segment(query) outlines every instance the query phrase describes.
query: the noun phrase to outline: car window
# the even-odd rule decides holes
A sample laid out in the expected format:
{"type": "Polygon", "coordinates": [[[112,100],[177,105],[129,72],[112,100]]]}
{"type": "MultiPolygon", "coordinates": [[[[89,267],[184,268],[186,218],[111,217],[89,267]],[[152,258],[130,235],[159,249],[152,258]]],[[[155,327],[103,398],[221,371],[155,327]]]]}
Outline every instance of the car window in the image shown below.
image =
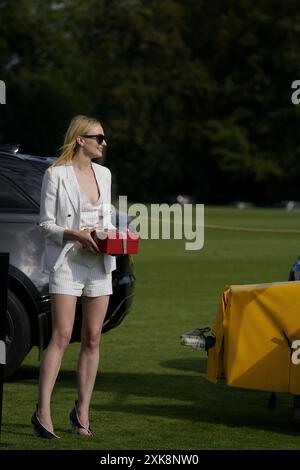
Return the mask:
{"type": "Polygon", "coordinates": [[[0,175],[0,212],[26,212],[28,213],[37,212],[37,208],[27,199],[25,195],[20,192],[18,188],[5,177],[2,175],[0,175]]]}
{"type": "Polygon", "coordinates": [[[20,189],[21,194],[25,193],[29,199],[33,199],[34,202],[39,205],[40,201],[40,195],[42,183],[42,180],[44,172],[49,165],[42,163],[33,163],[29,161],[23,161],[16,157],[11,157],[4,160],[0,160],[0,174],[8,178],[8,180],[13,182],[16,187],[20,189]]]}

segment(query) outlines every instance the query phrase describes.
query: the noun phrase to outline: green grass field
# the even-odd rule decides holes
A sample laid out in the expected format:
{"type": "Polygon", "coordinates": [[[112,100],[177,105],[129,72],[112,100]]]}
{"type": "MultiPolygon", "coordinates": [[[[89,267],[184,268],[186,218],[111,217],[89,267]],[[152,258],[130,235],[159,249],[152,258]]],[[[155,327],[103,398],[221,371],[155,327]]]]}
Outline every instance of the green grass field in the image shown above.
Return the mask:
{"type": "MultiPolygon", "coordinates": [[[[38,350],[34,348],[19,371],[4,387],[2,449],[162,449],[300,449],[300,423],[292,420],[292,395],[277,394],[277,410],[269,411],[267,405],[269,393],[231,388],[221,381],[216,386],[205,380],[206,354],[183,347],[179,342],[180,334],[196,327],[209,325],[213,322],[224,286],[230,284],[256,283],[286,280],[292,262],[300,253],[300,234],[227,231],[206,228],[204,248],[200,251],[184,251],[184,241],[142,240],[139,255],[135,257],[136,291],[133,309],[121,326],[103,336],[101,346],[101,362],[91,408],[91,424],[96,433],[95,439],[86,439],[70,434],[68,416],[76,396],[75,363],[79,345],[71,345],[66,353],[53,397],[53,418],[57,434],[62,438],[58,441],[44,441],[33,436],[30,421],[36,401],[38,370],[38,350]]],[[[205,224],[212,225],[284,229],[300,229],[300,213],[258,209],[239,210],[234,208],[208,207],[205,211],[205,224]]]]}

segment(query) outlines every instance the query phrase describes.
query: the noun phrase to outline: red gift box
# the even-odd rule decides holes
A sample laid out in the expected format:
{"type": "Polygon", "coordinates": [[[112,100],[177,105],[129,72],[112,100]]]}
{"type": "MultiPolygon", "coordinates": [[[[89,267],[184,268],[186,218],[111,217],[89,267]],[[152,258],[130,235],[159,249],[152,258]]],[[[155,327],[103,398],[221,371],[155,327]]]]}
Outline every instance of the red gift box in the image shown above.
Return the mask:
{"type": "Polygon", "coordinates": [[[93,231],[93,237],[102,253],[114,255],[121,254],[138,254],[138,245],[140,237],[139,233],[126,232],[112,231],[93,231]]]}

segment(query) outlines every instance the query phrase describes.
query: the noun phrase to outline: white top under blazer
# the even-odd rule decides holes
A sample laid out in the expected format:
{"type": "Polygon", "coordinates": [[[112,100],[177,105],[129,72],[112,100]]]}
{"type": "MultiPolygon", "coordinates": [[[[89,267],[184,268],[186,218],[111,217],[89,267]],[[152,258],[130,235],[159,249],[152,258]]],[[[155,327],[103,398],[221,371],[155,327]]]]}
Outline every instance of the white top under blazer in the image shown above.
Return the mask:
{"type": "MultiPolygon", "coordinates": [[[[39,229],[46,236],[43,271],[48,273],[57,270],[64,260],[66,254],[72,249],[77,247],[79,243],[74,240],[63,240],[63,234],[65,229],[75,229],[80,230],[81,226],[81,214],[82,200],[80,189],[74,169],[71,163],[49,168],[45,171],[42,184],[41,195],[39,229]]],[[[96,163],[92,162],[92,168],[94,172],[99,189],[102,205],[102,216],[99,212],[99,224],[105,229],[116,230],[111,221],[111,173],[109,169],[96,163]]],[[[116,261],[114,256],[103,254],[105,272],[110,273],[116,269],[116,261]]]]}

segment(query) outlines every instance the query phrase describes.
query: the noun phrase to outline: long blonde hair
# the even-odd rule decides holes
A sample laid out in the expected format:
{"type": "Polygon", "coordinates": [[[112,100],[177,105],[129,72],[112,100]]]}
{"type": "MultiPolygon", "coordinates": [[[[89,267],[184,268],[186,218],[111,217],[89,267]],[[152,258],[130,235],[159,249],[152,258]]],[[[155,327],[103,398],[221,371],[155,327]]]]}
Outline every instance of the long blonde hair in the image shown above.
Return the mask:
{"type": "Polygon", "coordinates": [[[78,136],[86,134],[91,126],[97,124],[101,124],[97,119],[83,115],[76,115],[71,121],[65,136],[63,145],[60,149],[61,153],[51,166],[52,167],[67,164],[65,163],[70,163],[78,147],[78,144],[76,140],[78,136]]]}

